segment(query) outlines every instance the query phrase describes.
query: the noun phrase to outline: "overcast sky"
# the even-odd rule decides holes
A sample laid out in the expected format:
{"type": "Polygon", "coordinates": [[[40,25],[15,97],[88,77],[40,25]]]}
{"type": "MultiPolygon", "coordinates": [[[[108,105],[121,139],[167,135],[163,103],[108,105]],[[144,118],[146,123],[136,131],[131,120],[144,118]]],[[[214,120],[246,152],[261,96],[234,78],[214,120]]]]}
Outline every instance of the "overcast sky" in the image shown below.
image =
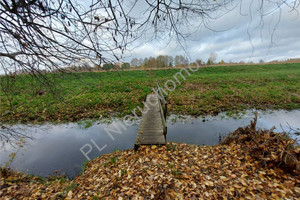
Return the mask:
{"type": "MultiPolygon", "coordinates": [[[[151,19],[149,22],[151,28],[144,32],[134,31],[139,29],[133,29],[133,34],[142,35],[139,39],[130,44],[129,51],[125,51],[125,55],[123,55],[123,62],[129,62],[134,58],[138,58],[155,57],[159,55],[172,55],[170,56],[182,55],[186,56],[190,62],[200,59],[206,62],[212,52],[217,55],[217,62],[223,60],[226,62],[238,62],[242,61],[247,62],[259,62],[259,60],[269,61],[276,60],[282,61],[291,58],[300,58],[300,4],[293,12],[287,5],[293,5],[293,2],[300,2],[299,0],[227,0],[205,1],[200,1],[197,8],[208,9],[216,4],[230,2],[224,6],[219,6],[214,12],[210,13],[212,17],[220,16],[206,24],[209,28],[202,25],[199,29],[195,29],[203,20],[194,15],[185,22],[184,18],[176,23],[183,24],[179,30],[185,32],[192,31],[192,34],[185,40],[179,40],[174,39],[174,32],[165,31],[170,27],[162,25],[157,29],[160,32],[157,39],[149,40],[153,34],[153,29],[151,19]],[[263,13],[258,4],[263,2],[263,13]],[[288,4],[282,4],[278,10],[279,2],[285,2],[288,4]]],[[[139,22],[136,24],[141,24],[150,14],[146,12],[150,7],[145,0],[138,0],[135,5],[129,0],[123,2],[122,6],[130,11],[128,15],[139,22]]],[[[104,46],[110,48],[109,44],[114,44],[113,36],[106,36],[101,32],[96,36],[101,38],[104,46]]],[[[81,12],[85,12],[84,8],[88,8],[92,0],[81,0],[81,12]]],[[[92,40],[84,35],[84,39],[82,43],[92,48],[92,40]]],[[[115,60],[111,55],[111,51],[102,51],[103,56],[115,60]]],[[[98,64],[98,58],[87,58],[83,57],[82,62],[91,62],[92,59],[98,64]]],[[[118,47],[115,53],[119,56],[122,56],[118,47]]],[[[171,14],[175,15],[183,11],[179,10],[171,14]]],[[[11,64],[11,71],[16,69],[11,64]]],[[[1,67],[0,74],[5,73],[1,67]]],[[[193,0],[185,1],[186,2],[194,2],[193,0]]],[[[102,17],[106,17],[105,12],[102,17]]],[[[92,20],[94,15],[91,13],[92,20]]],[[[73,61],[79,64],[81,62],[73,61]]],[[[132,37],[134,41],[136,37],[132,37]]],[[[72,63],[65,66],[72,65],[72,63]]]]}
{"type": "MultiPolygon", "coordinates": [[[[251,0],[242,4],[223,16],[211,22],[209,25],[213,31],[203,27],[194,33],[184,42],[183,47],[175,40],[170,41],[167,39],[154,40],[139,46],[128,54],[126,60],[129,61],[134,57],[139,58],[162,55],[170,55],[174,56],[180,54],[188,56],[192,61],[199,58],[205,60],[207,60],[211,52],[217,53],[217,61],[223,60],[226,62],[231,61],[235,62],[244,61],[251,61],[258,62],[261,58],[265,61],[278,60],[284,60],[290,58],[300,58],[300,19],[296,11],[290,12],[290,8],[286,6],[282,6],[280,10],[276,10],[270,14],[265,16],[262,22],[260,16],[257,11],[258,7],[255,1],[250,5],[251,0]]],[[[269,7],[265,6],[265,13],[274,9],[274,5],[269,7]]],[[[298,6],[297,11],[300,12],[300,8],[298,6]]]]}

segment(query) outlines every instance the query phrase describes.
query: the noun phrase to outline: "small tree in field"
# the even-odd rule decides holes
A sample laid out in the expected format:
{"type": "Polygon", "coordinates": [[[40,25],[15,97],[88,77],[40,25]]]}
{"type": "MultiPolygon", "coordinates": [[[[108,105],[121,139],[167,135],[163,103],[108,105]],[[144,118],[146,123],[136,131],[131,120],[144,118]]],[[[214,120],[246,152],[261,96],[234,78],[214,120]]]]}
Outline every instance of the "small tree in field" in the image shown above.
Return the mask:
{"type": "Polygon", "coordinates": [[[194,62],[199,66],[205,64],[201,59],[198,59],[194,62]]]}
{"type": "Polygon", "coordinates": [[[221,59],[220,64],[225,64],[225,62],[226,61],[222,60],[221,59]]]}
{"type": "Polygon", "coordinates": [[[115,67],[113,63],[107,63],[103,64],[103,69],[107,71],[111,69],[114,69],[115,67]]]}
{"type": "Polygon", "coordinates": [[[122,69],[129,69],[130,68],[130,64],[128,63],[123,63],[121,66],[122,69]]]}
{"type": "Polygon", "coordinates": [[[210,65],[215,64],[217,58],[217,54],[215,53],[210,53],[210,55],[207,62],[207,65],[210,65]]]}

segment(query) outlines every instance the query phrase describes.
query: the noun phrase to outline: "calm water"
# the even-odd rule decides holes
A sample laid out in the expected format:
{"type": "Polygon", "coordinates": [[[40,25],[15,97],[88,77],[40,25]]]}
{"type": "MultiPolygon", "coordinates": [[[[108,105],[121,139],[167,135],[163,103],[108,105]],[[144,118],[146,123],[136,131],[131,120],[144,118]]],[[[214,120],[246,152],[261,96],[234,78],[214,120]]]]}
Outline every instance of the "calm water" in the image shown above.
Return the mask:
{"type": "MultiPolygon", "coordinates": [[[[16,170],[36,175],[45,176],[52,174],[56,170],[61,173],[65,173],[68,177],[73,178],[79,173],[84,162],[87,158],[81,153],[80,148],[91,159],[103,154],[110,153],[117,149],[121,150],[133,148],[134,141],[137,131],[137,123],[122,131],[122,122],[113,119],[111,122],[95,122],[88,128],[84,128],[82,124],[73,123],[56,125],[47,124],[36,126],[27,126],[21,125],[13,127],[19,132],[26,135],[25,144],[20,148],[6,142],[1,148],[0,159],[0,164],[4,165],[7,160],[8,162],[10,153],[16,152],[16,157],[10,166],[16,170]],[[115,127],[119,127],[122,133],[120,134],[111,132],[111,137],[105,130],[105,128],[115,129],[115,127]]],[[[187,116],[170,116],[167,121],[168,127],[167,141],[200,145],[214,145],[218,144],[220,136],[224,136],[242,126],[247,126],[254,115],[252,111],[248,111],[238,117],[229,117],[222,113],[217,116],[211,116],[204,118],[194,118],[187,116]]],[[[282,132],[282,128],[286,131],[290,131],[290,127],[300,133],[300,110],[286,111],[281,110],[277,111],[258,111],[258,122],[257,127],[262,128],[270,128],[275,126],[277,132],[282,132]]],[[[291,131],[291,136],[299,140],[300,136],[293,134],[296,131],[291,131]]],[[[15,140],[11,142],[15,145],[15,140]]]]}

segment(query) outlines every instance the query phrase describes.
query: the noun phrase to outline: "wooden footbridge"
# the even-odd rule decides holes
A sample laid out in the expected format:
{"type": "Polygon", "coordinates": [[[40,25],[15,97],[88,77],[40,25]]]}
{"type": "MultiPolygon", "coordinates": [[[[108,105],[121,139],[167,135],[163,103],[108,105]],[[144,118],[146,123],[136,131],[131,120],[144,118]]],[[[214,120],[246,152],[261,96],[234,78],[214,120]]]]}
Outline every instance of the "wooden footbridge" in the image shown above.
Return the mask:
{"type": "Polygon", "coordinates": [[[157,94],[151,94],[147,95],[144,108],[144,111],[142,115],[135,142],[135,150],[137,150],[140,145],[166,145],[166,139],[167,129],[166,122],[167,108],[166,101],[158,86],[157,94]]]}

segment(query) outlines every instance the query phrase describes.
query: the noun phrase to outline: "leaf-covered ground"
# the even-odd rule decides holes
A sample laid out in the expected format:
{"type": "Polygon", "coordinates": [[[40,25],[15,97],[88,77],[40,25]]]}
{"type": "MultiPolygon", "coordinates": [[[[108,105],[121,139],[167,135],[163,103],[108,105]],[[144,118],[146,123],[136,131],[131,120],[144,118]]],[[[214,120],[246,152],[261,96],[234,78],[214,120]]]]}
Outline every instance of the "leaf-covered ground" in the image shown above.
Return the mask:
{"type": "Polygon", "coordinates": [[[249,146],[233,142],[228,145],[208,146],[198,146],[183,144],[169,143],[165,146],[141,146],[138,151],[130,150],[103,155],[88,163],[84,172],[70,182],[62,178],[53,180],[45,180],[35,177],[31,177],[21,174],[2,170],[0,182],[0,199],[119,199],[209,199],[300,199],[300,176],[295,173],[288,173],[278,166],[271,165],[263,167],[258,159],[252,156],[249,146]]]}

